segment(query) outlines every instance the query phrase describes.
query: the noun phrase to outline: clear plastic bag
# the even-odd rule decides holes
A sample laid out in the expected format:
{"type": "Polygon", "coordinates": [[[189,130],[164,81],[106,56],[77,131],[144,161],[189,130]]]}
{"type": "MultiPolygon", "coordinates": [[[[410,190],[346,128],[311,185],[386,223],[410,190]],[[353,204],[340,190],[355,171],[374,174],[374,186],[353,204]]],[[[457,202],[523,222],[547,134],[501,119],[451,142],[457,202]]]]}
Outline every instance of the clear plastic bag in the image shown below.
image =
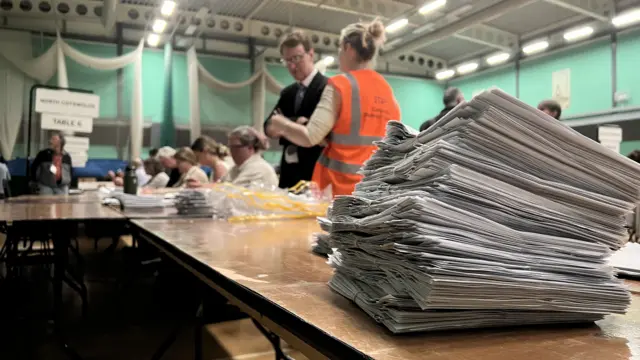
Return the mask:
{"type": "Polygon", "coordinates": [[[312,184],[307,183],[294,187],[291,191],[265,186],[261,184],[253,184],[248,188],[241,187],[226,183],[222,183],[210,189],[208,194],[210,203],[217,217],[226,219],[230,221],[243,221],[277,219],[315,218],[326,214],[330,200],[324,197],[319,197],[312,184]]]}

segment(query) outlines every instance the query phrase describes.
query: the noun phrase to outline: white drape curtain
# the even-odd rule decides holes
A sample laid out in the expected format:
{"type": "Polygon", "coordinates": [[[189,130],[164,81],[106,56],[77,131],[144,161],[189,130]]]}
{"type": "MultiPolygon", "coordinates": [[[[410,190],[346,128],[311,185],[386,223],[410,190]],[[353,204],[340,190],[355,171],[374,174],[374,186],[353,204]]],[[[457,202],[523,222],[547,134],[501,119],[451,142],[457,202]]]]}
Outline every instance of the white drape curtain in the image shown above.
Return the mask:
{"type": "Polygon", "coordinates": [[[251,91],[252,97],[251,101],[252,107],[252,122],[255,127],[262,130],[262,123],[264,120],[264,110],[266,99],[266,91],[276,94],[280,93],[283,87],[266,69],[264,61],[260,58],[256,63],[256,67],[257,71],[248,79],[244,81],[236,83],[231,83],[220,80],[216,78],[204,68],[197,58],[195,47],[191,47],[187,52],[187,62],[190,105],[190,137],[192,142],[201,135],[200,114],[200,109],[198,89],[198,85],[200,80],[209,86],[218,90],[223,90],[228,91],[240,89],[247,86],[251,86],[251,91]]]}
{"type": "MultiPolygon", "coordinates": [[[[129,65],[133,65],[134,69],[131,109],[131,155],[133,159],[140,157],[143,135],[142,79],[142,55],[144,47],[144,42],[143,38],[135,50],[122,56],[111,58],[105,58],[89,56],[68,45],[58,34],[56,40],[48,50],[36,59],[31,56],[31,37],[29,33],[12,31],[0,31],[0,56],[23,74],[40,83],[46,83],[57,73],[57,86],[69,88],[68,78],[66,68],[65,55],[80,64],[98,70],[108,71],[123,68],[129,65]],[[16,49],[23,49],[17,52],[16,49]]],[[[9,123],[17,122],[19,127],[21,115],[6,118],[1,115],[7,113],[0,110],[0,129],[10,128],[9,123]]],[[[0,139],[4,145],[6,137],[13,137],[13,145],[17,134],[17,129],[15,134],[2,131],[0,139]]],[[[20,99],[19,107],[22,107],[24,99],[20,99]]]]}

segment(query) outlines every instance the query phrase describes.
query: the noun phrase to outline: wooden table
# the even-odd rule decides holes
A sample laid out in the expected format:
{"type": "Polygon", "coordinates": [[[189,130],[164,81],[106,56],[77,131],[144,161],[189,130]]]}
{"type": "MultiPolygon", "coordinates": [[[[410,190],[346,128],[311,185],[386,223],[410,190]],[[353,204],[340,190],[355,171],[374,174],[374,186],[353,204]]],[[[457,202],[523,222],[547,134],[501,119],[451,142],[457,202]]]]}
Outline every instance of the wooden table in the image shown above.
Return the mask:
{"type": "Polygon", "coordinates": [[[100,203],[99,191],[86,191],[76,195],[23,195],[6,199],[5,203],[23,203],[30,204],[53,203],[100,203]]]}
{"type": "Polygon", "coordinates": [[[319,229],[314,220],[307,220],[255,223],[229,223],[206,220],[175,219],[166,221],[152,220],[134,220],[133,225],[143,236],[251,316],[311,358],[350,359],[365,358],[388,359],[564,359],[599,360],[628,359],[632,354],[640,354],[640,296],[634,295],[630,310],[626,316],[610,316],[594,325],[578,327],[539,326],[535,327],[448,332],[407,335],[393,335],[348,300],[330,290],[327,284],[332,272],[325,259],[310,253],[311,234],[319,229]]]}

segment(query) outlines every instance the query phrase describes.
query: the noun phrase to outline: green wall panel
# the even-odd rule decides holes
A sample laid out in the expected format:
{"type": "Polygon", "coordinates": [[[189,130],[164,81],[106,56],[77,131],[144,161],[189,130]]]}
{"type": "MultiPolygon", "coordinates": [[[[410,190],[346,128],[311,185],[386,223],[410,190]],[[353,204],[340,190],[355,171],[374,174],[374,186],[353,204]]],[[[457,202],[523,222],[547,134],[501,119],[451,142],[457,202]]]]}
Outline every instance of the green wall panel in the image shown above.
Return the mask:
{"type": "MultiPolygon", "coordinates": [[[[219,90],[211,88],[200,80],[199,88],[201,119],[201,124],[210,124],[231,126],[235,126],[245,124],[249,125],[252,124],[251,95],[251,87],[247,86],[243,88],[235,90],[219,90]]],[[[207,56],[203,56],[198,59],[205,69],[206,69],[216,78],[223,81],[233,83],[241,82],[250,78],[252,74],[250,70],[250,63],[246,61],[207,56]]]]}
{"type": "MultiPolygon", "coordinates": [[[[183,53],[174,52],[174,55],[172,63],[172,76],[173,86],[172,90],[173,104],[173,111],[174,121],[176,125],[184,124],[188,124],[190,115],[189,95],[189,91],[187,71],[187,62],[186,55],[183,53]]],[[[199,100],[202,101],[202,96],[199,100]]]]}
{"type": "MultiPolygon", "coordinates": [[[[154,49],[148,49],[143,52],[142,63],[142,83],[143,105],[143,115],[146,120],[151,119],[152,122],[161,122],[163,102],[164,77],[162,75],[164,72],[164,60],[162,52],[154,49]]],[[[129,117],[131,114],[131,107],[134,72],[134,65],[129,65],[124,68],[123,75],[123,87],[122,106],[123,116],[129,117]]],[[[124,47],[123,51],[125,54],[136,49],[133,47],[124,47]]]]}
{"type": "Polygon", "coordinates": [[[570,69],[571,93],[571,102],[569,108],[563,111],[563,115],[579,114],[599,111],[610,109],[612,105],[612,83],[611,72],[612,60],[610,44],[607,40],[559,53],[554,56],[529,61],[521,63],[520,80],[520,99],[534,107],[541,101],[552,97],[552,73],[559,70],[570,69]]]}
{"type": "MultiPolygon", "coordinates": [[[[95,94],[100,96],[100,117],[115,117],[117,113],[117,102],[116,71],[102,71],[89,68],[79,64],[67,57],[65,62],[67,70],[68,83],[69,87],[93,91],[95,94]]],[[[74,41],[66,41],[70,46],[90,56],[109,58],[116,56],[116,47],[112,44],[93,43],[74,41]]],[[[55,40],[48,38],[34,38],[32,42],[34,56],[39,56],[48,50],[53,44],[55,40]]],[[[47,83],[51,85],[57,85],[57,74],[47,83]]]]}
{"type": "Polygon", "coordinates": [[[453,81],[448,85],[458,87],[463,92],[465,99],[470,100],[473,96],[473,95],[493,87],[496,87],[515,97],[516,95],[516,72],[514,66],[512,65],[506,68],[493,71],[465,77],[453,81]]]}
{"type": "Polygon", "coordinates": [[[399,104],[401,111],[402,122],[416,129],[418,129],[423,122],[438,114],[442,109],[442,101],[441,101],[443,89],[441,85],[433,81],[414,78],[390,76],[385,76],[386,79],[393,89],[396,98],[399,104]]]}
{"type": "Polygon", "coordinates": [[[630,97],[630,101],[622,105],[627,106],[640,106],[640,31],[636,31],[631,33],[625,34],[618,38],[617,57],[617,91],[629,93],[630,97]]]}

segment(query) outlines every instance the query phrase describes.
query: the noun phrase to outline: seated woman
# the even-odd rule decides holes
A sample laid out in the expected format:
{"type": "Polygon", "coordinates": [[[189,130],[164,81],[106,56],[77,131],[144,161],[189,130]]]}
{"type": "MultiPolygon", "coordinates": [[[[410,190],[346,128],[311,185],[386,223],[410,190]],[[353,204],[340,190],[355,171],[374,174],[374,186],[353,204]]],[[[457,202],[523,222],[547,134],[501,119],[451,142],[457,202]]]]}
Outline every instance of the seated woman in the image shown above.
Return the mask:
{"type": "Polygon", "coordinates": [[[145,188],[155,189],[164,188],[166,187],[170,179],[164,170],[164,168],[161,163],[157,158],[151,158],[145,159],[144,164],[144,172],[150,177],[146,183],[140,185],[145,188]]]}
{"type": "Polygon", "coordinates": [[[181,175],[180,179],[171,187],[175,188],[184,187],[191,182],[204,184],[209,182],[206,174],[198,165],[197,157],[191,149],[187,147],[182,147],[175,153],[174,158],[176,162],[176,168],[180,171],[181,175]]]}
{"type": "Polygon", "coordinates": [[[278,178],[272,165],[262,158],[262,152],[268,148],[268,141],[266,137],[257,130],[249,126],[240,126],[233,130],[228,137],[228,145],[235,165],[231,169],[220,181],[230,182],[235,185],[247,187],[253,183],[260,184],[269,187],[277,187],[278,183],[278,178]]]}
{"type": "Polygon", "coordinates": [[[207,136],[201,136],[195,140],[191,147],[201,165],[210,167],[212,169],[211,182],[219,182],[222,177],[226,175],[233,165],[233,163],[229,156],[229,149],[225,146],[216,142],[216,141],[207,136]]]}
{"type": "MultiPolygon", "coordinates": [[[[268,142],[267,138],[255,129],[248,126],[240,126],[232,131],[229,135],[228,145],[230,149],[231,156],[235,165],[219,181],[227,182],[244,187],[249,187],[252,183],[259,184],[269,187],[277,187],[278,179],[273,167],[266,161],[262,157],[262,152],[268,148],[268,142]]],[[[188,186],[195,187],[199,187],[203,184],[191,183],[188,186]]]]}

